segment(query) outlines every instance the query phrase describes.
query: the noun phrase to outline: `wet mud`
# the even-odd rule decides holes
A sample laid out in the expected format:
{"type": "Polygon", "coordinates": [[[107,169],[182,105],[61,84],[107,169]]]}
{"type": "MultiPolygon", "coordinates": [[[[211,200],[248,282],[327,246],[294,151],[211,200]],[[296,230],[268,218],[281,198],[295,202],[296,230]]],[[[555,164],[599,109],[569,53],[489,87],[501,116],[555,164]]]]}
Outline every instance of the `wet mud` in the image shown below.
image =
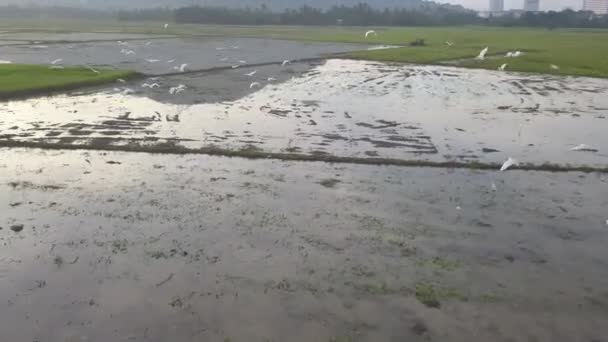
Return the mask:
{"type": "Polygon", "coordinates": [[[0,326],[3,340],[176,341],[382,341],[399,340],[422,341],[554,341],[601,340],[606,334],[605,319],[608,308],[606,250],[608,235],[603,208],[607,207],[606,177],[598,174],[482,171],[259,161],[195,155],[176,156],[94,151],[58,151],[4,148],[0,150],[0,241],[3,247],[0,253],[0,326]]]}

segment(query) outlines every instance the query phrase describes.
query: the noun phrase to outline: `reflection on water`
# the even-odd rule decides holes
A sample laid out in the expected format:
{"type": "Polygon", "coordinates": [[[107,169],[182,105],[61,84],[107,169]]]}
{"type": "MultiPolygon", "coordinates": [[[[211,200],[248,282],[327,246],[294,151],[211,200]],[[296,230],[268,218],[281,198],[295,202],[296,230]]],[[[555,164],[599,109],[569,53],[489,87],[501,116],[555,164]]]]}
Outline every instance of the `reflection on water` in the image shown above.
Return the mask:
{"type": "Polygon", "coordinates": [[[245,76],[246,70],[231,70],[214,75],[180,76],[179,80],[159,79],[160,88],[151,90],[134,85],[135,93],[127,96],[121,88],[78,96],[60,96],[2,103],[1,130],[3,140],[72,144],[127,144],[135,142],[146,145],[173,142],[188,148],[211,146],[234,149],[255,147],[266,151],[312,154],[329,154],[347,157],[381,157],[403,159],[504,161],[509,155],[525,162],[550,162],[603,165],[607,163],[608,139],[603,128],[606,118],[608,81],[597,79],[528,75],[432,66],[391,65],[362,61],[330,60],[326,63],[297,71],[261,69],[257,79],[245,76]],[[176,82],[185,83],[189,89],[175,97],[187,99],[187,103],[173,104],[163,101],[158,94],[168,97],[168,89],[176,82]],[[242,92],[242,97],[223,101],[221,96],[211,99],[205,96],[217,86],[225,94],[242,92]],[[570,148],[583,143],[593,146],[599,153],[571,152],[570,148]],[[283,76],[279,83],[265,80],[273,71],[283,76]],[[262,88],[252,93],[248,84],[254,80],[262,82],[262,88]]]}

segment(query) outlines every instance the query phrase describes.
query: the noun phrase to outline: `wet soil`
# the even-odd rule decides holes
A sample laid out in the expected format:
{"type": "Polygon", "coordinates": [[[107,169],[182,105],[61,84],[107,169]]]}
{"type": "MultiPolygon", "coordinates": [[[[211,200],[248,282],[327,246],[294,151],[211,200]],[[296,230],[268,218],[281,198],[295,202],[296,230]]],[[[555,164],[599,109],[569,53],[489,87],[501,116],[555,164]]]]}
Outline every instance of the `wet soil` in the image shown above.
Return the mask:
{"type": "Polygon", "coordinates": [[[597,174],[481,171],[259,161],[205,156],[176,156],[86,151],[49,151],[30,149],[0,149],[0,227],[23,225],[23,231],[0,230],[0,302],[0,328],[5,341],[40,340],[227,341],[397,341],[580,341],[601,340],[606,334],[605,319],[608,308],[607,226],[603,208],[608,207],[607,178],[597,174]]]}

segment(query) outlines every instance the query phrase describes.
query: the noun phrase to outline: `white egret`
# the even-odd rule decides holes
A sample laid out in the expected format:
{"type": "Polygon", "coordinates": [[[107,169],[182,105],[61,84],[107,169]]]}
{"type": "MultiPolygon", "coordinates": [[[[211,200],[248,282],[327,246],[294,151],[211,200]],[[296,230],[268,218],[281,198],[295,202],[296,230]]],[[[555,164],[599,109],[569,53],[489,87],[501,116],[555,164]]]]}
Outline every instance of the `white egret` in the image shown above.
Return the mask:
{"type": "Polygon", "coordinates": [[[268,80],[268,82],[272,82],[278,80],[276,78],[270,77],[266,80],[268,80]]]}
{"type": "Polygon", "coordinates": [[[485,56],[488,51],[488,47],[485,47],[485,48],[481,50],[481,51],[477,57],[474,59],[480,60],[484,60],[485,58],[485,56]]]}
{"type": "Polygon", "coordinates": [[[372,30],[370,30],[365,33],[365,38],[369,38],[367,37],[373,34],[376,38],[377,36],[377,35],[376,31],[372,30]]]}
{"type": "Polygon", "coordinates": [[[445,44],[449,47],[453,46],[454,44],[454,43],[450,41],[446,41],[445,44]]]}
{"type": "Polygon", "coordinates": [[[169,24],[167,23],[166,24],[165,23],[163,27],[166,31],[168,28],[169,24]]]}
{"type": "Polygon", "coordinates": [[[251,77],[255,75],[257,72],[257,70],[255,70],[249,73],[245,74],[245,76],[251,77]]]}
{"type": "Polygon", "coordinates": [[[551,64],[550,67],[552,70],[558,70],[560,69],[559,66],[555,65],[556,64],[551,64]]]}
{"type": "Polygon", "coordinates": [[[291,61],[289,60],[285,60],[282,62],[282,66],[286,66],[287,64],[291,64],[291,61]]]}
{"type": "Polygon", "coordinates": [[[62,62],[64,60],[62,59],[56,59],[50,62],[52,63],[49,64],[56,65],[58,63],[62,62]]]}
{"type": "Polygon", "coordinates": [[[185,72],[187,67],[188,67],[188,64],[181,64],[182,65],[178,67],[176,66],[175,65],[174,69],[179,71],[180,72],[185,72]]]}
{"type": "Polygon", "coordinates": [[[258,82],[253,82],[251,83],[249,88],[252,89],[252,88],[260,86],[260,83],[258,82]]]}
{"type": "Polygon", "coordinates": [[[156,63],[160,61],[161,60],[155,59],[146,59],[147,62],[152,63],[156,63]]]}
{"type": "Polygon", "coordinates": [[[169,92],[171,95],[175,95],[180,93],[186,90],[187,88],[185,85],[181,84],[175,87],[171,87],[169,90],[169,92]]]}
{"type": "Polygon", "coordinates": [[[514,158],[509,157],[503,164],[500,170],[501,171],[505,171],[510,168],[510,167],[518,164],[517,160],[513,159],[514,158]]]}
{"type": "Polygon", "coordinates": [[[498,69],[498,71],[504,71],[508,64],[504,63],[506,64],[502,64],[498,69]]]}
{"type": "Polygon", "coordinates": [[[570,151],[582,151],[593,152],[597,152],[597,149],[594,148],[586,144],[580,144],[570,149],[570,151]]]}

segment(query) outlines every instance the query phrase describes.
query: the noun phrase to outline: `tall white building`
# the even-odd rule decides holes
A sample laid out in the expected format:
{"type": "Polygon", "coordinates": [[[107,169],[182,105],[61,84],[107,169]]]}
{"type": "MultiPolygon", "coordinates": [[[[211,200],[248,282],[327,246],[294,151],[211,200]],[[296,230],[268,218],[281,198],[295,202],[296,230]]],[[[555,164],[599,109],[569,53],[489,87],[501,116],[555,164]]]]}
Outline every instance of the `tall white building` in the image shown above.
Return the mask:
{"type": "Polygon", "coordinates": [[[539,11],[540,7],[540,0],[524,0],[524,5],[523,10],[526,11],[535,12],[539,11]]]}
{"type": "Polygon", "coordinates": [[[584,9],[585,10],[594,12],[596,14],[608,14],[608,0],[584,0],[583,10],[584,9]]]}
{"type": "Polygon", "coordinates": [[[500,12],[504,11],[504,0],[489,0],[489,11],[492,12],[500,12]]]}

